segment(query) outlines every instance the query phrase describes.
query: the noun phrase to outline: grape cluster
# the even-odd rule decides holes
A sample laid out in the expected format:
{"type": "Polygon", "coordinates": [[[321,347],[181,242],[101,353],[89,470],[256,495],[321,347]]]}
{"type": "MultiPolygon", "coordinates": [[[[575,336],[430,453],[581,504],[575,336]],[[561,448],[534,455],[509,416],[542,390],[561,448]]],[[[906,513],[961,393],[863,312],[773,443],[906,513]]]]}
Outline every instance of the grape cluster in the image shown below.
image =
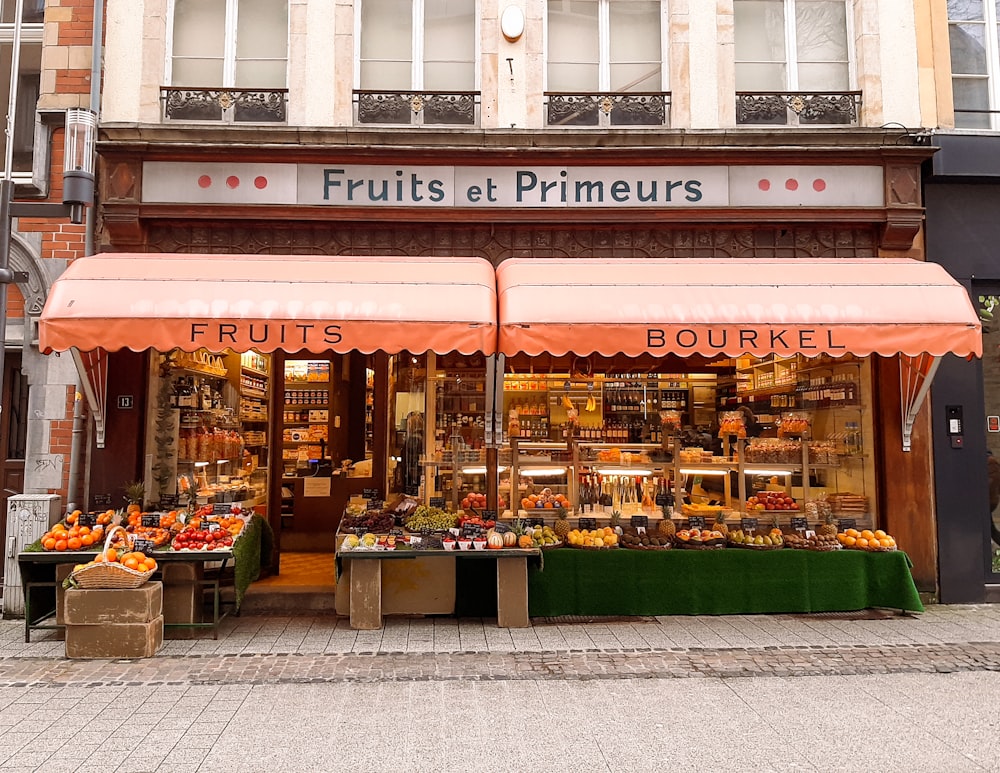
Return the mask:
{"type": "Polygon", "coordinates": [[[342,519],[341,523],[341,527],[345,529],[352,529],[363,528],[367,531],[375,533],[384,533],[389,531],[395,524],[395,520],[392,514],[377,510],[368,511],[363,514],[345,514],[342,519]]]}
{"type": "Polygon", "coordinates": [[[413,513],[405,522],[406,528],[411,531],[417,532],[425,530],[433,531],[451,529],[455,524],[455,515],[440,508],[421,505],[415,509],[413,513]]]}

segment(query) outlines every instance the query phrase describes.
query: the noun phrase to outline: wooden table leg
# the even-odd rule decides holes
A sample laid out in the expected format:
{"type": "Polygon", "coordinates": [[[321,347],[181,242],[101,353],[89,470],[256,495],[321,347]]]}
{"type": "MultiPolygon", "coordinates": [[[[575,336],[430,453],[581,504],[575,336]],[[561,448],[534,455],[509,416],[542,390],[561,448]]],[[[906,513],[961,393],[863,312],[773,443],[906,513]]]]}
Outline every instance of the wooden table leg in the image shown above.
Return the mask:
{"type": "Polygon", "coordinates": [[[527,557],[503,557],[497,559],[497,582],[498,626],[508,628],[522,628],[530,626],[528,611],[527,557]]]}
{"type": "Polygon", "coordinates": [[[376,559],[351,560],[350,583],[350,623],[352,629],[373,630],[382,628],[381,581],[381,561],[376,559]]]}

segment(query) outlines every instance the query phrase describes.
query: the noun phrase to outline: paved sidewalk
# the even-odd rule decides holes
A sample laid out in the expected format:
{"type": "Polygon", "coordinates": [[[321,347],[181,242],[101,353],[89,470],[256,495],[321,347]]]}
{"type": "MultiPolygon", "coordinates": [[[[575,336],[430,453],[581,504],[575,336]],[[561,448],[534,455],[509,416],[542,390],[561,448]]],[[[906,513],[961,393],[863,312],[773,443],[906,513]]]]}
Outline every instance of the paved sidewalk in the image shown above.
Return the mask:
{"type": "MultiPolygon", "coordinates": [[[[864,614],[677,616],[586,621],[536,620],[530,629],[498,629],[495,620],[479,619],[386,617],[384,629],[373,631],[352,631],[348,619],[329,613],[283,614],[265,613],[225,619],[217,641],[206,632],[196,639],[167,641],[160,655],[185,656],[271,654],[453,653],[458,652],[526,653],[559,651],[616,652],[623,650],[730,649],[838,647],[876,647],[896,645],[937,645],[955,643],[1000,642],[1000,605],[932,605],[921,615],[864,614]]],[[[54,632],[32,632],[32,643],[23,642],[23,620],[4,620],[0,622],[0,657],[64,657],[64,646],[54,632]]]]}
{"type": "Polygon", "coordinates": [[[0,621],[0,770],[89,773],[262,771],[267,773],[348,770],[394,773],[507,771],[834,771],[845,773],[874,771],[1000,771],[1000,711],[994,698],[1000,688],[1000,606],[931,606],[924,615],[858,619],[840,615],[675,617],[570,622],[539,620],[529,629],[498,629],[494,620],[389,619],[381,632],[353,632],[345,620],[326,614],[244,616],[226,620],[219,639],[171,640],[155,658],[135,661],[68,661],[56,633],[38,633],[25,645],[22,621],[0,621]]]}

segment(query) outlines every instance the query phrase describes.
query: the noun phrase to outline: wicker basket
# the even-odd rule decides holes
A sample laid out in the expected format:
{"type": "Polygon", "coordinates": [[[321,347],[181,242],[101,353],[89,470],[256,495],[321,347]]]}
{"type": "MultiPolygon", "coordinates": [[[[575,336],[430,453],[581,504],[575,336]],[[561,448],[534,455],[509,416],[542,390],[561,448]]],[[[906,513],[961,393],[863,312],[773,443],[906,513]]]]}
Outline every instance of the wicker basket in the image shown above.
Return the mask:
{"type": "MultiPolygon", "coordinates": [[[[131,569],[120,564],[104,561],[97,563],[88,564],[71,573],[71,578],[79,588],[88,589],[134,589],[139,587],[149,580],[156,569],[142,572],[131,569]]],[[[105,559],[113,537],[116,531],[121,530],[125,535],[128,542],[128,534],[120,525],[110,529],[105,540],[104,547],[100,554],[105,559]]]]}

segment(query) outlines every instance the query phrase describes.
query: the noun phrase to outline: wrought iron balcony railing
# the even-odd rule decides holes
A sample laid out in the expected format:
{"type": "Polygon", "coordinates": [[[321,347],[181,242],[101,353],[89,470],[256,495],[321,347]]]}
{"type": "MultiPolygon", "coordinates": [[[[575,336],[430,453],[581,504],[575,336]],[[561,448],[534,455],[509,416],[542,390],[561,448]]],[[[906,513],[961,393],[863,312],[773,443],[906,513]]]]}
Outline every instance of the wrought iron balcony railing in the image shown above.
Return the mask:
{"type": "Polygon", "coordinates": [[[256,89],[174,87],[160,87],[164,121],[207,121],[229,123],[282,123],[286,122],[288,88],[256,89]]]}
{"type": "Polygon", "coordinates": [[[812,126],[817,125],[857,125],[860,113],[861,91],[842,92],[736,92],[736,120],[738,125],[812,126]]]}
{"type": "Polygon", "coordinates": [[[668,124],[671,92],[640,92],[595,94],[591,93],[545,92],[547,126],[594,126],[598,127],[633,126],[663,126],[668,124]]]}
{"type": "Polygon", "coordinates": [[[431,125],[461,125],[476,126],[479,122],[480,93],[475,91],[439,92],[356,90],[354,96],[356,107],[356,120],[358,124],[431,125]]]}

